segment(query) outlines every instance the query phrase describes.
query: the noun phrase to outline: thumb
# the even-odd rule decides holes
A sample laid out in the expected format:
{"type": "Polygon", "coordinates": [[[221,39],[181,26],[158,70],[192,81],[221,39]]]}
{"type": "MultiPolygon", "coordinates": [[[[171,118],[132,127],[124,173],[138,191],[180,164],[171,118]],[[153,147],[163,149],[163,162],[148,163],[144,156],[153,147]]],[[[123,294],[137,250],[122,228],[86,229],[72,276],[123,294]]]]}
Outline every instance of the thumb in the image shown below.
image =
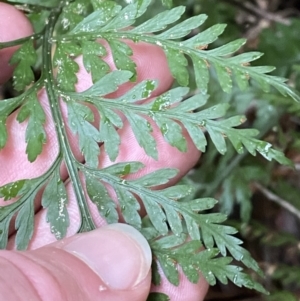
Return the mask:
{"type": "Polygon", "coordinates": [[[0,264],[1,268],[0,279],[0,300],[7,300],[60,301],[91,301],[98,300],[109,301],[118,300],[145,301],[149,293],[151,278],[150,272],[151,260],[151,250],[145,238],[136,230],[130,226],[123,224],[115,224],[106,226],[88,233],[80,234],[32,251],[21,252],[13,251],[0,251],[0,264]]]}

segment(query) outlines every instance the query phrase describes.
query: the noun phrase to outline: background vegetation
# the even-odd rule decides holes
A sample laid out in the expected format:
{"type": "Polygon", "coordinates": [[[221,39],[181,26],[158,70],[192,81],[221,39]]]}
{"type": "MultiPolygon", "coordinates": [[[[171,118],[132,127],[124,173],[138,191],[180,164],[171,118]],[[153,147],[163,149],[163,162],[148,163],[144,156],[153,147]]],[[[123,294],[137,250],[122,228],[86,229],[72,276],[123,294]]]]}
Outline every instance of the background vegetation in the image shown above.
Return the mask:
{"type": "MultiPolygon", "coordinates": [[[[240,289],[233,285],[212,287],[206,300],[228,300],[259,301],[263,300],[290,301],[300,300],[300,163],[300,104],[281,96],[276,92],[266,95],[254,85],[244,93],[237,89],[230,94],[223,94],[217,82],[210,84],[210,103],[230,102],[235,110],[228,114],[245,114],[249,120],[247,126],[259,129],[263,139],[277,146],[295,163],[295,170],[281,166],[273,162],[269,163],[260,156],[238,155],[233,151],[223,156],[219,155],[213,147],[203,155],[197,167],[190,174],[187,179],[195,184],[197,197],[214,196],[220,200],[218,209],[230,215],[229,222],[240,229],[245,245],[262,267],[266,275],[263,285],[272,293],[269,297],[261,296],[254,291],[240,289]]],[[[277,69],[272,73],[289,79],[289,84],[300,91],[300,2],[295,0],[286,1],[276,0],[187,0],[186,3],[188,7],[187,15],[191,16],[200,12],[208,14],[209,18],[205,26],[210,26],[217,23],[228,23],[226,31],[217,42],[219,46],[238,37],[246,37],[248,42],[243,50],[257,50],[266,54],[256,63],[260,65],[274,65],[277,69]]],[[[174,1],[178,4],[183,4],[182,1],[174,1]]]]}

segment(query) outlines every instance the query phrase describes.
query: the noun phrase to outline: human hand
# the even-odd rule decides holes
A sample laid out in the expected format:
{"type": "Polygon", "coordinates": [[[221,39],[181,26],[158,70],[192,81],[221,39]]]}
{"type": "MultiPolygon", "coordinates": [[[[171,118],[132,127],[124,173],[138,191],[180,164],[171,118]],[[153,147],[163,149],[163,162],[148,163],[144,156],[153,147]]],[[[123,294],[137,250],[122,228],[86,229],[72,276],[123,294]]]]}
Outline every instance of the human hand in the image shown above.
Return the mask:
{"type": "MultiPolygon", "coordinates": [[[[174,287],[164,277],[159,287],[151,287],[151,277],[150,273],[151,257],[150,249],[145,239],[132,227],[122,224],[105,226],[105,221],[99,216],[97,208],[90,202],[88,204],[96,225],[101,228],[90,233],[76,234],[80,224],[80,215],[72,188],[68,183],[66,167],[62,166],[61,177],[66,183],[69,199],[70,226],[67,233],[68,237],[56,243],[46,219],[46,211],[41,208],[39,196],[36,200],[36,210],[34,235],[27,252],[0,251],[1,277],[0,299],[11,300],[122,300],[139,301],[146,300],[149,291],[160,291],[170,296],[171,300],[202,301],[207,290],[207,285],[203,278],[196,284],[191,284],[181,272],[179,287],[174,287]]],[[[42,174],[50,167],[58,152],[58,146],[56,134],[50,111],[46,92],[40,91],[39,98],[47,116],[46,126],[47,140],[42,153],[34,163],[27,162],[25,138],[26,122],[20,124],[16,120],[16,111],[7,120],[9,138],[5,147],[0,153],[0,186],[10,182],[25,178],[33,178],[42,174]]],[[[172,185],[188,172],[201,156],[186,133],[188,152],[182,153],[165,142],[159,130],[155,126],[153,134],[157,142],[159,157],[157,161],[147,156],[137,143],[128,123],[124,122],[124,127],[120,130],[121,142],[119,155],[115,162],[138,161],[144,163],[145,168],[133,176],[138,177],[161,168],[176,168],[180,171],[177,177],[167,184],[172,185]]],[[[134,51],[133,58],[137,65],[138,82],[147,79],[157,79],[160,83],[152,96],[161,94],[170,87],[172,80],[164,54],[160,48],[152,45],[128,42],[134,51]]],[[[0,2],[0,43],[32,34],[32,28],[24,15],[11,6],[0,2]]],[[[0,50],[0,63],[1,69],[0,82],[7,80],[11,75],[12,70],[8,66],[9,59],[16,48],[0,50]]],[[[78,58],[81,68],[78,74],[77,91],[83,91],[92,85],[91,79],[78,58]]],[[[73,152],[78,160],[83,160],[76,137],[68,130],[73,152]]],[[[108,166],[112,163],[103,149],[99,160],[101,168],[108,166]]],[[[130,83],[122,86],[113,96],[119,95],[130,89],[134,84],[130,83]]],[[[14,249],[14,232],[11,228],[8,249],[14,249]]],[[[114,66],[112,58],[109,54],[105,59],[113,70],[114,66]]],[[[66,119],[66,108],[63,109],[66,119]]]]}

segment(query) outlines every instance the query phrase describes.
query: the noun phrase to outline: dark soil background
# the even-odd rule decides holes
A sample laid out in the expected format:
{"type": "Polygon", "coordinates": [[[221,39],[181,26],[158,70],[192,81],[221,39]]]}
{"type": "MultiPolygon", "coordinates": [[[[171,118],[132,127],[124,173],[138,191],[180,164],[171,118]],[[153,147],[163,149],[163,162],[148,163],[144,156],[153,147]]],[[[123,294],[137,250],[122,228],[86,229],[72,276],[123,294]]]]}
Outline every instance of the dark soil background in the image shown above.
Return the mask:
{"type": "MultiPolygon", "coordinates": [[[[293,301],[300,300],[300,217],[287,211],[283,207],[276,204],[279,192],[277,194],[265,189],[259,185],[253,187],[252,203],[254,209],[252,217],[252,223],[241,229],[242,238],[245,242],[245,247],[251,252],[265,272],[266,277],[262,282],[266,288],[275,293],[269,297],[262,296],[253,291],[245,289],[240,289],[233,285],[217,285],[211,288],[206,300],[211,301],[261,301],[265,300],[284,301],[293,301]]],[[[239,29],[242,36],[248,39],[247,47],[252,50],[256,49],[261,50],[262,45],[266,45],[264,38],[268,36],[263,31],[273,32],[276,40],[276,28],[282,26],[286,27],[286,32],[296,30],[300,39],[300,26],[292,28],[292,20],[300,19],[300,0],[258,0],[254,1],[242,0],[225,0],[220,2],[225,3],[235,11],[235,24],[239,29]]],[[[289,155],[296,164],[296,170],[290,170],[283,167],[279,167],[272,170],[271,178],[279,179],[287,185],[291,185],[296,190],[286,192],[286,199],[283,195],[277,201],[288,202],[287,199],[293,199],[298,202],[300,198],[300,176],[299,167],[300,155],[299,151],[290,150],[289,155]]],[[[298,133],[300,129],[299,117],[287,113],[280,119],[280,126],[285,129],[283,135],[288,136],[292,131],[298,133]]],[[[281,59],[288,69],[286,58],[291,43],[296,41],[289,41],[289,37],[283,37],[278,43],[284,41],[285,45],[281,45],[281,59]]],[[[263,139],[279,139],[270,131],[263,139]]],[[[267,51],[263,50],[265,56],[272,55],[272,47],[267,51]]],[[[270,58],[269,63],[274,65],[281,62],[275,61],[270,58]]],[[[287,70],[283,76],[287,77],[291,75],[287,70]]],[[[209,9],[205,13],[210,14],[209,9]]],[[[300,44],[294,46],[300,47],[300,44]]],[[[300,110],[299,106],[297,116],[300,110]]]]}

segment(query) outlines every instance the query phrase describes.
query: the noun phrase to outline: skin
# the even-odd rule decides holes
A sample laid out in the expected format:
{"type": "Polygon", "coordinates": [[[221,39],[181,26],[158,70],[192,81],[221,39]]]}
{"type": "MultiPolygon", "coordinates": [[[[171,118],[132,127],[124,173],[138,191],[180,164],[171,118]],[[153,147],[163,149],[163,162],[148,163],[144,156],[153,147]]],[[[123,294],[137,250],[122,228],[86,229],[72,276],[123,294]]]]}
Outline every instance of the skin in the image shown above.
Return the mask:
{"type": "MultiPolygon", "coordinates": [[[[30,22],[25,18],[23,14],[14,7],[10,5],[4,3],[0,3],[0,42],[6,42],[22,38],[31,35],[33,30],[30,22]]],[[[0,82],[6,81],[11,77],[13,70],[13,66],[9,66],[9,61],[12,55],[20,46],[15,46],[0,50],[0,82]]]]}
{"type": "MultiPolygon", "coordinates": [[[[28,252],[18,252],[14,250],[15,229],[11,229],[7,251],[0,251],[0,300],[35,300],[39,301],[58,300],[108,300],[124,300],[145,301],[150,290],[167,293],[173,301],[200,301],[204,299],[208,286],[202,276],[197,284],[191,284],[180,270],[180,285],[176,287],[172,285],[162,276],[161,286],[151,288],[151,252],[146,240],[133,228],[124,224],[107,225],[97,212],[97,208],[89,201],[90,210],[99,229],[85,234],[76,234],[80,223],[79,212],[71,184],[66,184],[69,200],[70,226],[66,238],[58,242],[50,232],[49,225],[46,221],[46,212],[40,206],[40,194],[36,199],[35,230],[28,252]]],[[[19,124],[16,120],[17,110],[9,117],[7,123],[9,138],[6,146],[0,153],[0,186],[19,179],[39,176],[50,167],[58,151],[57,140],[46,93],[42,90],[38,96],[47,116],[46,126],[47,140],[42,153],[34,163],[27,162],[25,138],[26,122],[19,124]]],[[[128,123],[124,118],[124,127],[119,131],[121,138],[120,153],[115,162],[132,161],[142,161],[146,167],[130,178],[136,178],[161,168],[176,168],[180,171],[176,178],[170,181],[165,187],[173,185],[188,172],[199,159],[200,155],[186,132],[185,135],[188,142],[188,152],[182,153],[166,143],[159,131],[154,125],[153,135],[157,142],[159,157],[157,161],[149,158],[139,146],[128,123]]],[[[154,92],[153,96],[159,95],[169,88],[173,81],[163,52],[158,46],[128,42],[134,53],[132,58],[137,63],[138,82],[147,79],[157,79],[160,85],[154,92]]],[[[33,29],[25,16],[10,5],[0,3],[0,41],[4,42],[30,35],[33,29]]],[[[9,59],[17,47],[0,50],[0,83],[4,83],[12,75],[12,69],[8,65],[9,59]]],[[[77,91],[83,91],[92,85],[91,78],[82,66],[80,57],[77,61],[81,66],[78,76],[77,91]]],[[[67,129],[74,154],[79,161],[83,159],[77,145],[78,139],[67,129]]],[[[101,151],[99,167],[103,168],[112,164],[101,145],[101,151]]],[[[129,83],[122,86],[112,97],[118,96],[129,90],[135,83],[129,83]]],[[[112,69],[116,69],[109,51],[106,60],[112,69]]],[[[62,165],[61,172],[62,179],[67,180],[67,170],[62,165]]],[[[64,118],[67,119],[66,109],[62,106],[64,118]]],[[[141,210],[141,216],[145,213],[141,210]]]]}

